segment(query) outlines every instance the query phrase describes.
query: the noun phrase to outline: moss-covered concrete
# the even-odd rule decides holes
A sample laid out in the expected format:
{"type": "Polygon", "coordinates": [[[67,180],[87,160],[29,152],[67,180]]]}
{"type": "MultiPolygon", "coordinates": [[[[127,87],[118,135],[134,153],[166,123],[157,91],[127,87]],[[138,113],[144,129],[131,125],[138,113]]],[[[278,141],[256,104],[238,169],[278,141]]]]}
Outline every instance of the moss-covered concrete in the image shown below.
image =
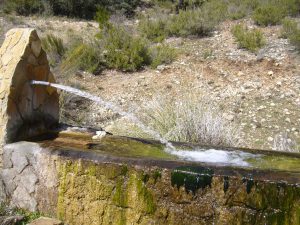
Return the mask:
{"type": "Polygon", "coordinates": [[[214,224],[277,224],[300,224],[300,187],[296,185],[288,185],[284,183],[276,182],[258,181],[249,177],[232,177],[214,176],[213,169],[202,167],[180,167],[173,170],[108,163],[96,164],[92,162],[68,160],[59,162],[59,194],[57,210],[57,216],[69,224],[214,224]]]}
{"type": "MultiPolygon", "coordinates": [[[[31,155],[32,159],[28,167],[32,166],[39,181],[34,189],[40,191],[29,194],[37,203],[37,208],[43,212],[46,205],[52,205],[47,210],[55,213],[58,218],[71,225],[100,224],[185,224],[248,224],[295,225],[300,224],[300,172],[296,166],[273,169],[265,165],[251,166],[243,168],[213,164],[190,162],[177,159],[165,152],[159,143],[151,141],[109,136],[101,140],[94,141],[89,135],[80,135],[57,135],[54,139],[40,142],[40,144],[16,143],[7,148],[7,158],[11,152],[26,153],[27,158],[31,155]],[[53,176],[57,181],[49,184],[53,176]],[[34,155],[39,157],[36,162],[34,155]]],[[[280,158],[286,162],[290,160],[299,160],[299,155],[283,154],[253,151],[253,153],[271,157],[280,158]]],[[[12,167],[7,164],[7,173],[17,167],[21,160],[16,160],[12,167]]],[[[179,144],[178,146],[190,148],[191,146],[179,144]]]]}
{"type": "MultiPolygon", "coordinates": [[[[137,158],[167,160],[183,160],[175,156],[164,150],[165,146],[156,141],[130,138],[126,137],[121,137],[109,135],[99,140],[92,140],[92,134],[82,133],[58,133],[54,139],[39,142],[43,145],[42,146],[60,150],[64,149],[69,150],[76,150],[80,151],[85,150],[89,152],[97,153],[111,156],[137,158]]],[[[221,148],[220,147],[216,149],[232,151],[248,152],[260,156],[247,159],[246,160],[250,169],[255,168],[255,169],[288,171],[300,172],[300,154],[269,151],[261,151],[249,149],[221,148]]],[[[183,143],[174,143],[175,147],[182,150],[204,149],[210,149],[213,147],[187,144],[183,143]]]]}

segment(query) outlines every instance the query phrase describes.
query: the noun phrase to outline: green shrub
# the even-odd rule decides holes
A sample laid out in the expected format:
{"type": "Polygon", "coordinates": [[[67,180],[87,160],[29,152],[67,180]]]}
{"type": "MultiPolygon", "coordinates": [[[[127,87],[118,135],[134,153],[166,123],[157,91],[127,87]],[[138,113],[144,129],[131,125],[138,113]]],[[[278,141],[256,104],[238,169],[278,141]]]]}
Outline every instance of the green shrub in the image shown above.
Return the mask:
{"type": "Polygon", "coordinates": [[[150,60],[150,56],[148,51],[148,47],[144,39],[137,37],[135,37],[132,35],[122,27],[111,26],[110,28],[103,31],[99,37],[105,49],[105,55],[106,63],[109,68],[113,68],[118,69],[124,71],[135,71],[139,69],[143,66],[149,64],[150,60]]]}
{"type": "Polygon", "coordinates": [[[152,48],[151,51],[151,66],[152,68],[156,68],[159,65],[165,64],[169,64],[174,61],[177,55],[177,51],[173,48],[167,45],[163,44],[162,45],[158,45],[152,48]]]}
{"type": "Polygon", "coordinates": [[[41,40],[43,49],[47,52],[48,57],[50,64],[50,65],[55,66],[61,59],[65,53],[66,49],[64,46],[62,39],[55,36],[51,34],[47,34],[46,37],[42,38],[41,40]]]}
{"type": "Polygon", "coordinates": [[[75,70],[82,70],[87,71],[93,73],[99,72],[102,68],[103,70],[104,59],[102,54],[103,50],[100,46],[99,44],[93,43],[88,44],[80,43],[76,43],[67,53],[65,58],[62,63],[62,69],[65,73],[77,71],[75,70]]]}
{"type": "Polygon", "coordinates": [[[279,24],[284,17],[289,16],[294,16],[298,14],[300,9],[300,4],[299,0],[271,0],[264,2],[254,11],[253,16],[254,21],[259,25],[263,26],[274,25],[279,24]]]}
{"type": "Polygon", "coordinates": [[[274,25],[279,24],[282,19],[284,18],[285,14],[284,15],[284,10],[275,5],[271,5],[271,4],[269,5],[261,6],[254,11],[253,18],[256,23],[257,24],[263,26],[274,25]]]}
{"type": "Polygon", "coordinates": [[[15,12],[20,15],[24,15],[26,16],[37,13],[40,13],[44,11],[44,6],[42,1],[40,0],[6,0],[4,3],[4,11],[7,13],[15,12]]]}
{"type": "Polygon", "coordinates": [[[109,26],[110,13],[104,8],[99,6],[98,6],[96,14],[95,19],[98,23],[100,28],[102,29],[108,26],[109,26]]]}
{"type": "Polygon", "coordinates": [[[53,11],[55,15],[63,15],[71,17],[76,17],[88,19],[92,19],[95,17],[97,10],[97,6],[108,9],[110,12],[120,11],[129,16],[133,15],[135,9],[139,4],[141,0],[50,0],[53,11]]]}
{"type": "Polygon", "coordinates": [[[290,43],[296,46],[297,49],[300,50],[300,30],[298,27],[297,21],[296,23],[295,21],[288,19],[287,19],[283,20],[282,36],[289,39],[290,43]]]}
{"type": "Polygon", "coordinates": [[[285,18],[282,22],[282,27],[281,36],[284,38],[288,38],[295,34],[297,31],[297,22],[287,18],[285,18]]]}
{"type": "Polygon", "coordinates": [[[170,36],[183,36],[183,37],[191,35],[204,36],[209,35],[215,28],[221,20],[225,17],[226,11],[226,6],[225,2],[220,1],[216,0],[212,0],[203,4],[200,8],[196,8],[191,10],[184,11],[180,11],[178,15],[175,15],[170,18],[166,28],[170,36]]]}
{"type": "Polygon", "coordinates": [[[232,32],[232,33],[234,36],[239,45],[239,47],[244,48],[251,51],[251,52],[255,52],[261,48],[263,45],[264,47],[265,41],[263,35],[261,31],[257,29],[249,30],[243,26],[241,25],[237,25],[233,27],[232,32]]]}
{"type": "Polygon", "coordinates": [[[121,11],[125,14],[129,16],[133,15],[135,9],[139,4],[141,0],[75,0],[14,0],[6,0],[4,6],[6,12],[15,12],[21,15],[28,15],[38,13],[43,13],[46,11],[47,15],[50,10],[55,15],[59,15],[71,17],[77,17],[87,19],[92,19],[96,16],[97,6],[100,6],[106,8],[110,11],[114,12],[117,11],[121,11]]]}
{"type": "Polygon", "coordinates": [[[145,37],[150,40],[154,42],[161,42],[165,39],[167,35],[166,28],[166,22],[162,19],[155,20],[147,19],[142,19],[139,24],[138,29],[142,34],[145,37]]]}

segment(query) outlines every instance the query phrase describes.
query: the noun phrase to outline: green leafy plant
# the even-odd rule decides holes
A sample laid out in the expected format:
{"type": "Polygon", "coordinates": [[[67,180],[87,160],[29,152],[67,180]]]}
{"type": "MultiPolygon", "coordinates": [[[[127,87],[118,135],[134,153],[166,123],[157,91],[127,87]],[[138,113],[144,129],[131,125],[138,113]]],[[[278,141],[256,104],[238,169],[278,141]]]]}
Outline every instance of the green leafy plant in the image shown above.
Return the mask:
{"type": "Polygon", "coordinates": [[[255,52],[265,45],[265,40],[262,32],[258,29],[249,30],[248,28],[243,26],[244,25],[235,25],[232,29],[231,31],[239,45],[239,47],[244,48],[252,52],[255,52]]]}

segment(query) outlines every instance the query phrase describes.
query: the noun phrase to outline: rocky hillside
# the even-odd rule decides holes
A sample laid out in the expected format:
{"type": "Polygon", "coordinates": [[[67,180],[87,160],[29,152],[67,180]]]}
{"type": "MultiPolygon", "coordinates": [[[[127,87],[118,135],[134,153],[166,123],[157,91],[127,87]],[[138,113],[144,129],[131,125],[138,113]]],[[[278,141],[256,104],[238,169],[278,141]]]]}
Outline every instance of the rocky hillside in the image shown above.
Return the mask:
{"type": "MultiPolygon", "coordinates": [[[[134,112],[139,116],[139,108],[159,96],[163,96],[176,101],[188,93],[208,99],[216,108],[224,120],[238,128],[241,141],[236,145],[243,147],[266,149],[271,149],[283,143],[295,149],[299,149],[300,137],[300,56],[294,45],[287,39],[282,38],[282,25],[259,27],[265,38],[265,44],[259,51],[253,52],[240,48],[231,31],[236,24],[245,24],[251,29],[258,27],[250,17],[237,20],[224,20],[209,37],[167,37],[163,42],[176,49],[178,54],[175,61],[169,64],[162,64],[155,68],[145,67],[135,72],[124,72],[112,69],[105,69],[95,75],[81,70],[65,75],[61,70],[60,66],[54,65],[53,69],[59,82],[83,89],[118,105],[126,110],[134,112]]],[[[137,131],[135,127],[127,120],[86,100],[66,94],[62,94],[62,120],[69,123],[88,126],[101,127],[116,134],[144,136],[143,132],[137,131]]],[[[91,21],[81,21],[57,17],[25,17],[10,15],[1,15],[0,20],[0,42],[2,42],[5,32],[12,27],[33,27],[37,28],[41,37],[45,37],[50,34],[60,37],[66,45],[77,35],[84,39],[92,37],[99,31],[98,23],[91,21]]],[[[133,26],[140,21],[133,19],[124,19],[123,22],[133,26]]],[[[300,21],[297,17],[295,21],[300,21]]]]}

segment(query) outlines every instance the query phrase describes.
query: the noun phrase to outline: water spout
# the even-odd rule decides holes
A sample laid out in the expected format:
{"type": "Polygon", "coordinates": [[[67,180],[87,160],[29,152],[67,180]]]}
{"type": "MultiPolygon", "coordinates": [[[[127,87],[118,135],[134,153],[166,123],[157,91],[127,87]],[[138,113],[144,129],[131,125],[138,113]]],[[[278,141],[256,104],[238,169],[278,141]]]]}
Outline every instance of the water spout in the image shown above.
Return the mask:
{"type": "Polygon", "coordinates": [[[174,146],[170,142],[163,138],[160,134],[149,127],[143,124],[136,116],[131,113],[126,112],[124,111],[119,107],[109,102],[105,101],[101,98],[97,96],[95,96],[87,92],[79,90],[78,89],[63,85],[44,81],[40,81],[32,80],[30,83],[33,85],[38,85],[49,86],[77,95],[95,102],[101,105],[106,108],[118,113],[118,114],[127,118],[137,125],[138,126],[144,131],[151,135],[153,137],[158,140],[167,147],[167,150],[176,150],[174,146]]]}

